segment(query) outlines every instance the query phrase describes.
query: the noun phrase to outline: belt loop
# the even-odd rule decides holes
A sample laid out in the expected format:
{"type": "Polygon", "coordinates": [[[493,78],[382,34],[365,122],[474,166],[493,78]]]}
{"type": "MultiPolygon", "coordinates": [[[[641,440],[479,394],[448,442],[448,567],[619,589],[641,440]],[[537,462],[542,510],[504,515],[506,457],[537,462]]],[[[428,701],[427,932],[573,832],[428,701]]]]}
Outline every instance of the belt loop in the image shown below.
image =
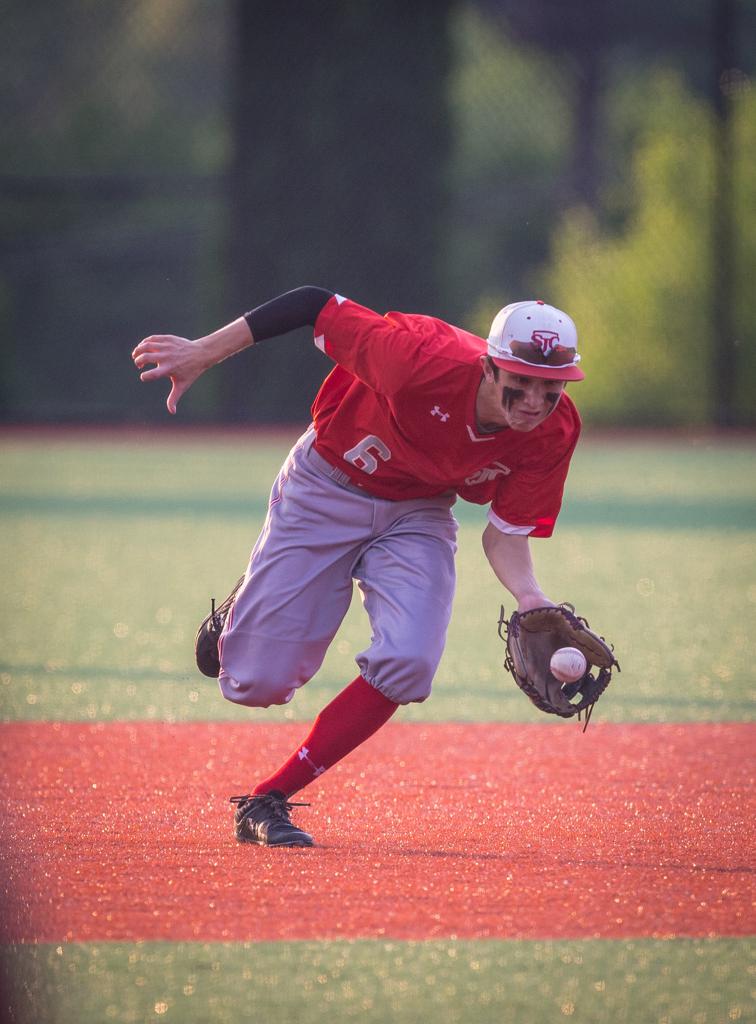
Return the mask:
{"type": "Polygon", "coordinates": [[[317,450],[313,447],[315,438],[314,434],[308,441],[305,446],[305,456],[317,466],[319,471],[338,484],[346,489],[358,494],[364,495],[364,491],[353,483],[348,475],[337,467],[332,465],[329,461],[319,454],[317,450]]]}

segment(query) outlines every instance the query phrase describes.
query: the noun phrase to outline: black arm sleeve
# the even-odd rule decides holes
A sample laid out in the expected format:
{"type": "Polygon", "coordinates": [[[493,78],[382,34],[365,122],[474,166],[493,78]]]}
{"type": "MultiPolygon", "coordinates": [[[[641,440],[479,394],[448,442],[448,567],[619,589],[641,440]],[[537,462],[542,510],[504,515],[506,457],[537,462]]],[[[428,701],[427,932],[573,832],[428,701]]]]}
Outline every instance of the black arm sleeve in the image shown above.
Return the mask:
{"type": "Polygon", "coordinates": [[[244,314],[245,319],[256,343],[307,325],[314,325],[319,313],[334,293],[322,288],[311,286],[304,286],[283,294],[244,314]]]}

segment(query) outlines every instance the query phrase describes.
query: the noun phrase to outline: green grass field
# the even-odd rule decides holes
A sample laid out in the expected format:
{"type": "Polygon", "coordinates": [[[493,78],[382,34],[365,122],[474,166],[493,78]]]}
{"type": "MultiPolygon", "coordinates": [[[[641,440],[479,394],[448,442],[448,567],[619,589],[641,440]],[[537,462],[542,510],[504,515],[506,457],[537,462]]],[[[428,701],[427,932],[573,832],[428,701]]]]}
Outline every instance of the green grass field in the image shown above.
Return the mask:
{"type": "Polygon", "coordinates": [[[429,1019],[449,1024],[536,1024],[568,1020],[584,1024],[726,1024],[749,1021],[755,961],[749,958],[745,943],[732,940],[590,941],[568,942],[377,942],[193,944],[154,943],[11,947],[4,965],[14,995],[20,1022],[114,1022],[126,1024],[165,1020],[191,1024],[233,1024],[245,1020],[293,1022],[319,1021],[412,1024],[429,1019]]]}
{"type": "MultiPolygon", "coordinates": [[[[142,441],[72,437],[25,439],[7,435],[0,445],[0,548],[8,579],[1,601],[0,717],[11,720],[308,720],[355,672],[353,657],[369,633],[356,599],[320,674],[287,708],[253,712],[222,701],[214,684],[197,674],[192,655],[194,632],[213,595],[221,598],[240,574],[264,515],[268,489],[287,444],[267,438],[167,439],[158,431],[142,441]]],[[[752,1019],[753,945],[746,940],[652,940],[628,942],[346,943],[17,946],[4,950],[3,963],[19,1021],[231,1021],[259,1015],[284,1021],[325,1020],[480,1022],[615,1021],[706,1024],[752,1019]]],[[[753,721],[755,704],[756,522],[756,447],[752,441],[588,439],[579,448],[555,538],[533,543],[539,578],[555,600],[568,600],[614,643],[623,670],[596,709],[597,718],[612,721],[753,721]]],[[[484,561],[479,539],[485,520],[484,509],[457,505],[460,524],[459,587],[447,649],[430,702],[403,711],[404,720],[543,721],[500,668],[504,650],[495,630],[503,595],[484,561]]]]}
{"type": "MultiPolygon", "coordinates": [[[[284,710],[251,712],[219,699],[215,684],[198,675],[192,659],[193,635],[213,596],[222,598],[244,568],[265,511],[268,488],[287,445],[269,441],[163,442],[159,433],[145,443],[5,443],[0,451],[3,564],[12,570],[13,586],[4,589],[0,611],[5,627],[0,676],[0,713],[6,719],[153,719],[176,720],[310,718],[354,673],[354,655],[368,640],[366,619],[356,598],[319,676],[284,710]]],[[[547,591],[557,600],[568,600],[614,643],[623,671],[596,713],[612,721],[741,720],[753,714],[756,677],[752,625],[756,607],[756,446],[749,444],[585,443],[577,454],[560,523],[552,540],[533,542],[538,573],[547,591]]],[[[447,648],[430,702],[406,710],[406,718],[446,720],[541,720],[500,670],[503,651],[495,632],[500,604],[508,600],[488,568],[478,540],[486,519],[482,508],[460,503],[459,587],[447,648]]]]}

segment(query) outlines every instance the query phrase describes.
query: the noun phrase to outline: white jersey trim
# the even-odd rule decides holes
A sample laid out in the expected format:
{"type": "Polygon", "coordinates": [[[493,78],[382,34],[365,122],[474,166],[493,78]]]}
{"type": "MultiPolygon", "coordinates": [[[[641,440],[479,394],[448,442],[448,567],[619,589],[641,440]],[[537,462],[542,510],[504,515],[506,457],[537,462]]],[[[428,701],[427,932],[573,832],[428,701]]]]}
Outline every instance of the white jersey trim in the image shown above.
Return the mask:
{"type": "MultiPolygon", "coordinates": [[[[314,343],[317,348],[325,354],[326,354],[325,343],[325,335],[314,336],[314,343]]],[[[340,305],[347,301],[346,297],[340,295],[334,292],[334,297],[338,305],[340,305]]]]}
{"type": "Polygon", "coordinates": [[[535,529],[535,525],[531,526],[517,526],[509,523],[500,517],[491,509],[488,510],[488,518],[489,522],[502,532],[511,535],[522,535],[527,536],[535,529]]]}
{"type": "Polygon", "coordinates": [[[474,431],[470,424],[466,424],[467,431],[471,441],[476,443],[481,442],[487,441],[494,440],[494,434],[480,437],[476,436],[474,431]]]}

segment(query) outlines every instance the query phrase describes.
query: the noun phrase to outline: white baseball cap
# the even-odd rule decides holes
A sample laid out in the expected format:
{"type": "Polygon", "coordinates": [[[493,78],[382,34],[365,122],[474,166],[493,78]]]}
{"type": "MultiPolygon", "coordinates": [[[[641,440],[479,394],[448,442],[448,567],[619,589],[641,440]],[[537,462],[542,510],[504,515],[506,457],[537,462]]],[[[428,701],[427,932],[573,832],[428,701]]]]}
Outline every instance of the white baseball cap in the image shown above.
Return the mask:
{"type": "Polygon", "coordinates": [[[584,379],[585,375],[578,365],[580,357],[577,351],[577,332],[574,322],[567,314],[539,300],[527,300],[506,305],[494,318],[488,338],[488,354],[496,365],[516,374],[559,380],[575,381],[584,379]]]}

